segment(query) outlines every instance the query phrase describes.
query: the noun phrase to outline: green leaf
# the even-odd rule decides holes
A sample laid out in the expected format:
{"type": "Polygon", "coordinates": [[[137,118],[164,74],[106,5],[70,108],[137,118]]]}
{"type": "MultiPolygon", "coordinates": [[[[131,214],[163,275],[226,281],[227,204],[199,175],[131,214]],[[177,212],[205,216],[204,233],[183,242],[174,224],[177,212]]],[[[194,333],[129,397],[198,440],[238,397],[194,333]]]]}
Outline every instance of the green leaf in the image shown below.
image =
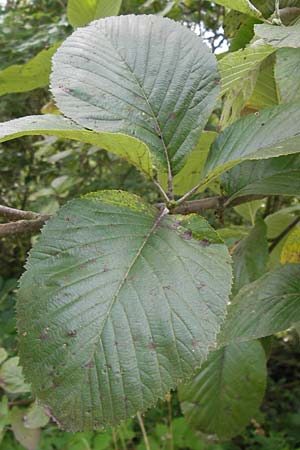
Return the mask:
{"type": "Polygon", "coordinates": [[[267,229],[265,222],[261,219],[257,219],[254,227],[250,231],[247,237],[243,238],[236,246],[232,254],[233,261],[234,285],[232,293],[235,294],[245,285],[259,278],[266,270],[269,255],[268,250],[268,243],[266,235],[267,229]]]}
{"type": "Polygon", "coordinates": [[[244,203],[234,207],[234,210],[247,221],[253,226],[254,226],[257,213],[264,205],[265,207],[265,201],[262,199],[258,199],[260,200],[255,200],[244,203]]]}
{"type": "Polygon", "coordinates": [[[217,351],[211,352],[206,362],[189,384],[181,386],[179,390],[179,396],[183,413],[188,421],[196,430],[209,434],[215,434],[220,439],[228,439],[238,434],[250,421],[257,412],[264,395],[266,384],[266,359],[264,350],[258,340],[246,343],[231,344],[217,351]]]}
{"type": "Polygon", "coordinates": [[[28,135],[46,135],[55,136],[59,138],[72,139],[98,146],[111,152],[128,161],[147,174],[153,177],[154,164],[154,160],[148,148],[145,144],[134,138],[120,133],[95,132],[87,130],[79,126],[70,120],[61,116],[49,114],[50,115],[31,116],[0,123],[0,142],[4,142],[9,140],[28,135]]]}
{"type": "MultiPolygon", "coordinates": [[[[269,107],[280,103],[278,97],[278,91],[275,79],[274,70],[274,66],[275,54],[272,54],[265,60],[261,64],[260,69],[253,92],[247,103],[248,108],[260,109],[269,107]]],[[[296,98],[290,100],[296,100],[296,98]]]]}
{"type": "Polygon", "coordinates": [[[287,329],[300,320],[300,264],[287,264],[269,272],[256,281],[244,287],[234,299],[228,309],[228,314],[224,323],[219,340],[220,345],[225,345],[230,342],[241,342],[268,336],[287,329]]]}
{"type": "Polygon", "coordinates": [[[300,230],[299,226],[293,229],[289,235],[282,249],[280,259],[282,264],[293,263],[300,263],[300,230]]]}
{"type": "Polygon", "coordinates": [[[255,33],[257,37],[264,39],[264,41],[273,46],[277,48],[286,47],[291,47],[295,48],[300,47],[300,24],[293,25],[289,26],[282,26],[263,24],[256,24],[254,27],[255,33]]]}
{"type": "MultiPolygon", "coordinates": [[[[272,240],[277,237],[280,233],[294,221],[295,217],[294,213],[300,210],[300,204],[287,208],[283,208],[275,213],[268,215],[265,219],[268,229],[268,239],[272,240]]],[[[291,231],[278,243],[270,255],[269,262],[269,269],[275,269],[280,263],[281,252],[286,242],[292,231],[291,231]]]]}
{"type": "Polygon", "coordinates": [[[299,126],[300,118],[300,101],[291,103],[261,110],[263,111],[249,115],[240,119],[220,133],[212,145],[204,170],[204,174],[209,175],[210,180],[244,160],[253,160],[266,159],[283,155],[294,154],[300,152],[300,130],[299,126]]]}
{"type": "Polygon", "coordinates": [[[220,180],[222,189],[226,195],[230,197],[230,202],[236,198],[249,195],[286,195],[295,196],[299,195],[300,189],[300,155],[289,155],[262,161],[246,161],[236,166],[221,176],[220,180]]]}
{"type": "Polygon", "coordinates": [[[118,15],[123,0],[68,0],[67,11],[68,20],[73,27],[80,27],[85,25],[95,19],[105,18],[103,17],[118,15]]]}
{"type": "Polygon", "coordinates": [[[221,83],[222,87],[221,94],[224,95],[223,104],[223,109],[220,124],[222,128],[240,117],[241,111],[249,102],[258,84],[261,65],[276,50],[268,45],[255,45],[234,53],[230,53],[219,61],[219,68],[221,76],[221,83]]]}
{"type": "Polygon", "coordinates": [[[0,350],[0,364],[1,364],[7,359],[8,355],[5,349],[1,347],[0,350]]]}
{"type": "Polygon", "coordinates": [[[35,401],[28,409],[25,413],[23,423],[24,421],[24,426],[27,428],[33,429],[43,427],[47,425],[49,421],[49,417],[45,412],[44,408],[38,404],[39,403],[35,401]]]}
{"type": "Polygon", "coordinates": [[[215,57],[197,35],[180,24],[165,18],[150,15],[144,16],[132,16],[112,17],[93,22],[88,27],[75,31],[62,45],[53,59],[52,90],[58,106],[62,112],[83,127],[96,131],[122,133],[138,138],[147,145],[167,172],[177,173],[183,165],[186,157],[196,145],[200,135],[213,109],[218,92],[218,76],[215,57]]]}
{"type": "Polygon", "coordinates": [[[266,44],[260,45],[256,44],[244,49],[229,54],[224,57],[218,62],[218,66],[221,77],[221,95],[223,95],[229,90],[235,87],[240,82],[244,82],[251,74],[259,69],[261,63],[276,50],[271,46],[266,44]]]}
{"type": "Polygon", "coordinates": [[[19,365],[19,357],[12,357],[7,360],[1,365],[0,370],[0,387],[6,391],[6,392],[15,394],[18,393],[22,393],[29,392],[30,388],[29,384],[25,383],[22,371],[22,369],[19,365]]]}
{"type": "Polygon", "coordinates": [[[142,202],[139,197],[119,191],[103,191],[72,201],[61,209],[56,217],[47,223],[38,242],[33,248],[27,263],[27,270],[21,280],[17,310],[21,358],[25,373],[42,404],[50,408],[51,414],[69,430],[90,429],[116,424],[139,411],[145,411],[180,381],[188,377],[206,358],[209,347],[214,344],[219,327],[224,317],[231,283],[230,258],[227,249],[217,234],[200,216],[193,215],[181,221],[142,202]]]}
{"type": "Polygon", "coordinates": [[[215,3],[219,4],[226,7],[249,15],[255,17],[259,18],[262,16],[260,12],[250,1],[251,0],[215,0],[215,3]]]}
{"type": "MultiPolygon", "coordinates": [[[[184,166],[179,172],[173,179],[174,193],[178,195],[183,195],[187,192],[191,190],[199,182],[204,165],[211,145],[218,133],[211,131],[204,131],[200,137],[199,141],[195,149],[190,153],[184,166]]],[[[167,177],[166,173],[160,173],[160,181],[163,186],[167,189],[167,177]]]]}
{"type": "Polygon", "coordinates": [[[59,46],[60,42],[53,44],[48,50],[43,50],[25,64],[13,65],[1,71],[0,72],[0,96],[10,93],[16,93],[25,92],[49,85],[49,80],[51,68],[51,58],[59,46]]]}
{"type": "Polygon", "coordinates": [[[30,450],[37,450],[40,439],[40,429],[30,429],[25,427],[24,422],[24,410],[19,410],[21,409],[14,408],[11,415],[11,422],[12,430],[14,434],[15,438],[25,449],[30,450]]]}
{"type": "Polygon", "coordinates": [[[282,48],[277,51],[276,56],[275,75],[281,101],[283,103],[289,102],[295,100],[300,99],[300,81],[299,77],[300,65],[300,49],[282,48]]]}

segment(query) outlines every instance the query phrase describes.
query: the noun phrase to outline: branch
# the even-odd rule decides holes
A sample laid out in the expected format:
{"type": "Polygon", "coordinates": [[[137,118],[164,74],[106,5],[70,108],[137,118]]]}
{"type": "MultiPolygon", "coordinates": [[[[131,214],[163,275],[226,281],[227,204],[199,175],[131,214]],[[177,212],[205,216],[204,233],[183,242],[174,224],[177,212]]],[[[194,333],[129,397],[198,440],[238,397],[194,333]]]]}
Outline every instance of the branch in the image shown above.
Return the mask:
{"type": "Polygon", "coordinates": [[[11,220],[28,219],[35,219],[41,217],[41,214],[36,213],[31,211],[25,211],[12,208],[2,205],[0,205],[0,216],[4,217],[11,220]]]}
{"type": "MultiPolygon", "coordinates": [[[[19,210],[0,205],[0,216],[13,220],[17,220],[18,221],[12,221],[8,223],[0,224],[0,238],[11,235],[30,233],[34,233],[38,232],[46,221],[50,219],[51,215],[40,214],[30,211],[19,210]],[[23,220],[18,220],[19,219],[25,219],[23,220]]],[[[229,206],[232,207],[258,198],[262,198],[262,196],[256,196],[250,195],[248,196],[240,197],[229,203],[227,198],[223,196],[219,196],[209,197],[191,201],[187,201],[174,208],[171,212],[173,214],[181,214],[185,215],[193,213],[202,214],[207,210],[213,209],[216,210],[220,210],[229,206]]],[[[159,203],[155,205],[159,210],[166,205],[164,203],[159,203]]]]}
{"type": "Polygon", "coordinates": [[[0,224],[0,238],[12,235],[31,233],[37,232],[41,229],[43,225],[51,216],[42,215],[40,218],[31,220],[22,220],[14,222],[4,223],[6,224],[0,224]]]}
{"type": "Polygon", "coordinates": [[[40,230],[43,225],[51,216],[44,214],[40,214],[30,211],[25,211],[12,208],[2,205],[0,205],[0,216],[12,221],[0,225],[0,238],[5,236],[21,234],[28,233],[34,233],[40,230]]]}
{"type": "Polygon", "coordinates": [[[274,238],[269,248],[269,253],[271,253],[274,249],[287,234],[300,222],[300,216],[299,216],[295,218],[294,221],[289,224],[278,236],[274,238]]]}

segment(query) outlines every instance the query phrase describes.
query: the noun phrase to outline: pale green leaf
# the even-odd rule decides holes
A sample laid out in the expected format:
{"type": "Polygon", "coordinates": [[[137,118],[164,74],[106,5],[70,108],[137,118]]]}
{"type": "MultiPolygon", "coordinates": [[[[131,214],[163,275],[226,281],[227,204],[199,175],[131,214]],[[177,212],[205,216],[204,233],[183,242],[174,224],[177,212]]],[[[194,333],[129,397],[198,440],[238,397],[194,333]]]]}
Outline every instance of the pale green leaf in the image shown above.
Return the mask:
{"type": "Polygon", "coordinates": [[[4,348],[0,348],[0,364],[1,364],[7,359],[8,355],[5,349],[4,348]]]}
{"type": "Polygon", "coordinates": [[[297,196],[300,192],[300,155],[289,155],[262,161],[246,161],[236,166],[222,175],[220,179],[223,192],[233,200],[236,198],[249,195],[284,195],[297,196]]]}
{"type": "Polygon", "coordinates": [[[254,17],[259,18],[262,16],[260,12],[253,4],[250,0],[215,0],[215,3],[219,4],[226,7],[249,15],[254,17]]]}
{"type": "Polygon", "coordinates": [[[211,352],[207,360],[189,384],[180,387],[179,396],[183,413],[188,421],[194,429],[211,435],[216,435],[220,439],[228,439],[238,434],[250,421],[257,412],[263,399],[266,385],[266,359],[264,350],[258,341],[243,343],[233,343],[217,351],[211,352]]]}
{"type": "Polygon", "coordinates": [[[9,140],[28,135],[46,135],[55,136],[59,138],[72,139],[98,146],[111,152],[128,161],[150,176],[153,176],[153,167],[155,163],[148,148],[145,144],[134,138],[120,133],[95,132],[84,129],[70,120],[58,115],[52,115],[31,116],[0,123],[0,142],[4,142],[9,140]]]}
{"type": "MultiPolygon", "coordinates": [[[[178,195],[183,195],[194,187],[199,182],[204,165],[211,145],[218,133],[211,131],[204,131],[200,137],[199,141],[195,149],[189,155],[185,164],[178,174],[176,174],[173,180],[174,193],[178,195]]],[[[167,189],[167,177],[166,173],[160,173],[160,181],[163,186],[167,189]]]]}
{"type": "Polygon", "coordinates": [[[234,282],[232,294],[236,294],[244,285],[254,281],[266,272],[269,253],[268,252],[268,243],[266,235],[267,229],[265,222],[261,219],[257,219],[254,227],[250,230],[249,234],[236,245],[232,254],[233,264],[234,282]]]}
{"type": "MultiPolygon", "coordinates": [[[[300,211],[300,204],[287,208],[283,208],[275,213],[268,215],[265,219],[268,229],[268,239],[273,239],[277,237],[280,233],[294,221],[295,217],[294,212],[300,211]]],[[[269,262],[269,269],[275,269],[280,263],[281,252],[288,238],[292,231],[291,231],[278,243],[270,255],[269,262]]]]}
{"type": "Polygon", "coordinates": [[[256,24],[254,27],[256,36],[263,39],[269,44],[277,48],[286,47],[290,47],[295,48],[300,47],[300,24],[293,25],[289,26],[281,26],[265,24],[256,24]]]}
{"type": "Polygon", "coordinates": [[[289,235],[282,249],[280,259],[282,264],[293,263],[300,263],[300,230],[299,226],[293,229],[289,235]]]}
{"type": "Polygon", "coordinates": [[[252,283],[244,287],[234,299],[228,309],[228,313],[219,339],[219,344],[224,345],[230,342],[239,342],[246,341],[271,335],[289,328],[295,323],[300,321],[300,264],[295,263],[282,266],[266,274],[252,283]]]}
{"type": "Polygon", "coordinates": [[[39,399],[65,428],[71,430],[90,429],[114,425],[140,411],[146,410],[182,380],[187,378],[206,358],[209,348],[216,343],[216,335],[225,315],[231,283],[231,268],[228,250],[214,231],[204,219],[195,215],[184,219],[169,216],[146,204],[138,197],[119,191],[106,191],[89,195],[65,205],[45,226],[38,242],[32,249],[27,264],[27,269],[21,280],[17,310],[21,358],[25,373],[39,399]]]}
{"type": "Polygon", "coordinates": [[[220,133],[217,138],[213,143],[204,168],[204,174],[209,175],[209,180],[215,177],[244,160],[253,160],[266,159],[283,155],[300,153],[300,101],[291,103],[272,107],[263,110],[257,113],[249,115],[240,119],[220,133]]]}
{"type": "Polygon", "coordinates": [[[105,18],[103,17],[118,15],[122,4],[122,0],[68,0],[67,11],[68,20],[73,27],[79,27],[83,26],[96,19],[105,18]]]}
{"type": "Polygon", "coordinates": [[[24,422],[24,410],[14,408],[11,415],[11,422],[12,430],[14,434],[16,440],[27,450],[37,450],[40,439],[40,433],[41,435],[40,429],[30,429],[25,427],[24,422]]]}
{"type": "MultiPolygon", "coordinates": [[[[274,63],[275,55],[273,54],[261,63],[260,70],[256,82],[254,89],[251,96],[247,102],[247,107],[254,109],[260,109],[269,107],[280,103],[279,101],[277,88],[275,79],[274,70],[274,63]]],[[[297,98],[292,99],[296,100],[297,98]]]]}
{"type": "Polygon", "coordinates": [[[48,50],[43,50],[25,64],[13,65],[8,67],[0,72],[0,96],[11,93],[17,93],[24,92],[46,86],[49,84],[49,80],[51,68],[51,58],[59,46],[60,42],[53,44],[48,50]]]}
{"type": "Polygon", "coordinates": [[[254,227],[256,216],[259,210],[265,205],[265,201],[262,199],[258,199],[260,200],[255,200],[244,203],[241,204],[235,207],[233,209],[254,227]]]}
{"type": "Polygon", "coordinates": [[[46,426],[49,421],[49,417],[50,416],[45,413],[45,409],[41,406],[39,405],[37,401],[36,401],[27,409],[23,422],[25,427],[27,428],[34,429],[46,426]]]}
{"type": "Polygon", "coordinates": [[[183,165],[187,156],[197,144],[200,135],[212,111],[219,91],[216,58],[197,35],[182,25],[169,19],[151,15],[143,16],[129,15],[95,21],[85,28],[79,29],[66,39],[54,57],[51,86],[57,105],[62,112],[83,127],[96,131],[122,133],[138,138],[147,145],[166,171],[176,174],[183,165]]]}
{"type": "Polygon", "coordinates": [[[29,384],[25,383],[22,371],[22,369],[19,365],[19,357],[12,357],[7,360],[1,365],[0,370],[0,387],[6,391],[6,392],[15,394],[18,393],[22,393],[29,392],[30,388],[29,384]]]}
{"type": "Polygon", "coordinates": [[[240,82],[242,82],[259,70],[260,64],[276,50],[272,46],[265,44],[261,45],[257,44],[244,49],[229,54],[224,57],[218,62],[218,66],[221,77],[221,95],[223,95],[229,90],[235,87],[240,82]]]}
{"type": "Polygon", "coordinates": [[[278,86],[281,102],[284,103],[299,99],[300,99],[300,79],[299,75],[300,71],[300,49],[282,48],[277,51],[276,56],[275,75],[278,86]]]}

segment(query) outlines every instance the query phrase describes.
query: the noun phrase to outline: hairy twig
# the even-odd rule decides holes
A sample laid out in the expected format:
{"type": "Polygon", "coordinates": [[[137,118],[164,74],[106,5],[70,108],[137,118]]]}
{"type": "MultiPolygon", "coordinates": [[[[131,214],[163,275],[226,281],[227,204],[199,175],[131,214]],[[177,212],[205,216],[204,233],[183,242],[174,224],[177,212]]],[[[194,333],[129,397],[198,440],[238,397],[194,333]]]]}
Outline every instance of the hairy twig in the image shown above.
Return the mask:
{"type": "Polygon", "coordinates": [[[274,249],[287,234],[300,222],[300,216],[298,216],[277,236],[274,238],[269,248],[269,253],[271,253],[274,249]]]}

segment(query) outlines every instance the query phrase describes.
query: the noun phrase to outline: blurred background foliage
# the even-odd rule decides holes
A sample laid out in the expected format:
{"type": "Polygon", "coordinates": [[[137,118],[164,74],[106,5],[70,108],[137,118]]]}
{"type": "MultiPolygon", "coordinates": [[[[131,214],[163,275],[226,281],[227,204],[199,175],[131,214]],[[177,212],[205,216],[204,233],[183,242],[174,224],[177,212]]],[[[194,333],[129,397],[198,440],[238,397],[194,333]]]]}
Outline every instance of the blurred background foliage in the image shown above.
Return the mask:
{"type": "MultiPolygon", "coordinates": [[[[91,145],[48,137],[44,139],[28,137],[0,145],[0,203],[16,208],[54,214],[60,205],[72,198],[91,191],[106,189],[124,189],[138,194],[152,202],[159,201],[158,194],[136,169],[113,155],[91,145]]],[[[138,419],[133,419],[116,430],[100,433],[80,433],[72,434],[61,431],[33,402],[29,387],[24,383],[16,356],[17,343],[14,310],[17,281],[23,270],[25,259],[35,237],[29,236],[3,238],[0,243],[0,347],[5,348],[0,355],[0,448],[4,450],[26,449],[57,450],[146,449],[138,419]]],[[[270,353],[268,387],[263,406],[243,433],[228,442],[216,442],[214,437],[191,431],[181,413],[176,393],[148,413],[144,420],[151,449],[189,450],[236,450],[241,449],[281,450],[300,449],[300,393],[299,336],[294,330],[273,339],[266,347],[270,353]]],[[[67,20],[67,0],[8,0],[0,9],[0,71],[14,64],[23,64],[58,41],[62,40],[74,30],[67,20]]],[[[202,0],[167,1],[163,0],[123,0],[121,10],[122,14],[159,14],[180,21],[197,33],[202,35],[215,53],[219,54],[244,48],[253,36],[253,25],[257,20],[238,12],[225,12],[225,8],[210,1],[202,0]]],[[[274,237],[300,212],[298,201],[292,197],[271,196],[215,215],[209,211],[206,218],[217,227],[230,247],[247,234],[255,222],[256,215],[267,217],[268,237],[274,237]]],[[[28,92],[2,95],[0,105],[0,121],[47,111],[51,106],[51,98],[47,86],[28,92]]],[[[274,13],[274,2],[257,0],[253,3],[268,17],[274,13]]],[[[207,129],[217,130],[221,108],[219,103],[207,129]]],[[[270,264],[277,265],[281,249],[277,249],[270,264]]],[[[282,1],[281,8],[292,3],[282,1]]],[[[214,193],[208,190],[199,197],[214,193]]],[[[218,191],[219,186],[212,186],[213,191],[218,191]]]]}

